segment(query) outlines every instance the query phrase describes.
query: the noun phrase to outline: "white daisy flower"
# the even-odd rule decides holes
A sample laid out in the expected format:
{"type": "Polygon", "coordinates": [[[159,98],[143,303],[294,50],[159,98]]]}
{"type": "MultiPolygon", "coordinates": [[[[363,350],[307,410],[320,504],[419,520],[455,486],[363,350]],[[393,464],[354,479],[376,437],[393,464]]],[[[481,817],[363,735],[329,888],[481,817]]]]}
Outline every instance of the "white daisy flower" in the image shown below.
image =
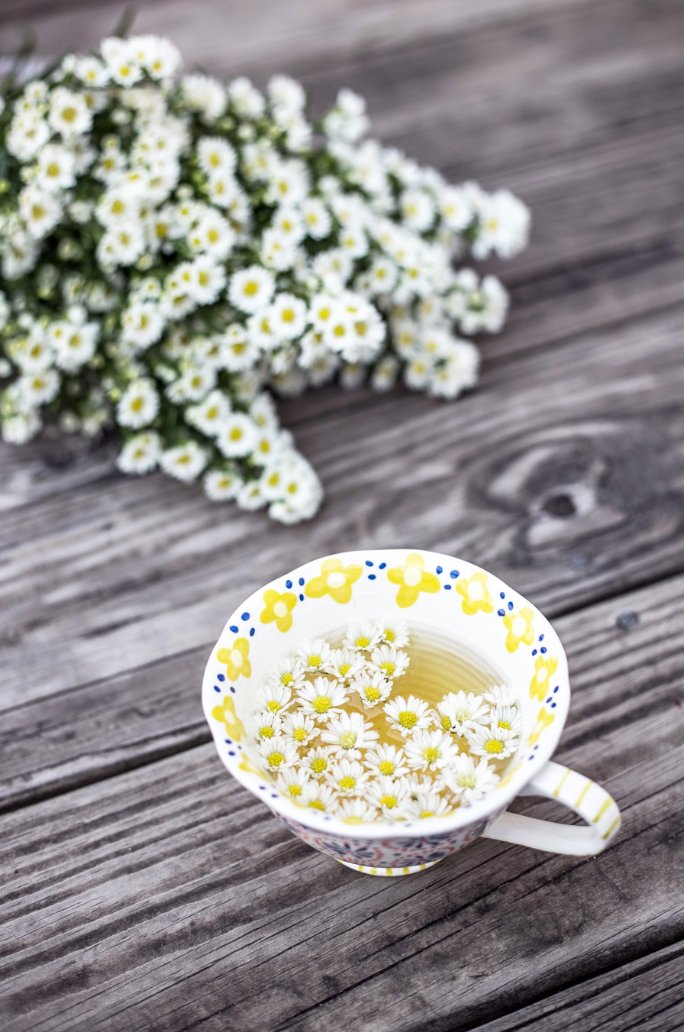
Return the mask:
{"type": "Polygon", "coordinates": [[[117,421],[122,426],[137,429],[149,425],[155,418],[159,410],[159,396],[155,387],[151,380],[143,378],[135,381],[126,388],[117,406],[117,421]]]}
{"type": "Polygon", "coordinates": [[[332,755],[332,750],[324,746],[318,746],[305,752],[301,762],[304,768],[309,774],[315,778],[322,778],[327,775],[330,770],[333,763],[332,755]]]}
{"type": "Polygon", "coordinates": [[[404,750],[400,747],[392,745],[378,744],[368,749],[365,754],[363,760],[370,770],[381,776],[399,778],[405,776],[408,772],[404,750]]]}
{"type": "Polygon", "coordinates": [[[149,431],[137,435],[127,440],[118,455],[116,462],[117,466],[123,473],[138,475],[149,473],[157,467],[161,452],[161,442],[158,434],[149,431]]]}
{"type": "Polygon", "coordinates": [[[352,649],[343,647],[338,649],[332,649],[326,663],[326,671],[336,678],[347,683],[363,670],[365,662],[362,656],[356,651],[352,649]]]}
{"type": "Polygon", "coordinates": [[[428,728],[431,720],[431,714],[427,703],[416,697],[411,695],[406,698],[402,696],[397,696],[384,704],[384,711],[391,727],[399,732],[404,738],[417,732],[428,728]]]}
{"type": "Polygon", "coordinates": [[[271,739],[282,734],[282,723],[279,714],[268,710],[265,710],[256,714],[255,721],[255,734],[258,739],[262,740],[271,739]]]}
{"type": "Polygon", "coordinates": [[[60,200],[55,194],[34,185],[29,185],[22,190],[19,197],[19,211],[28,232],[35,239],[40,239],[46,236],[58,223],[62,214],[62,204],[60,200]]]}
{"type": "Polygon", "coordinates": [[[225,417],[216,435],[216,445],[225,457],[238,457],[247,455],[251,453],[256,439],[256,430],[250,418],[242,413],[232,412],[225,417]]]}
{"type": "Polygon", "coordinates": [[[63,87],[56,87],[52,92],[50,98],[50,107],[48,119],[53,130],[66,138],[83,135],[90,129],[92,121],[92,115],[85,98],[82,94],[71,91],[63,87]]]}
{"type": "Polygon", "coordinates": [[[363,791],[369,777],[368,772],[359,761],[344,756],[332,765],[327,775],[331,787],[338,793],[343,796],[357,795],[363,791]]]}
{"type": "Polygon", "coordinates": [[[337,811],[337,816],[345,823],[353,825],[363,823],[370,823],[375,821],[378,817],[378,813],[377,809],[371,806],[365,799],[355,798],[344,798],[339,804],[337,811]]]}
{"type": "Polygon", "coordinates": [[[160,458],[160,465],[163,471],[174,478],[187,482],[196,479],[207,464],[207,452],[193,441],[187,441],[179,446],[163,451],[160,458]]]}
{"type": "Polygon", "coordinates": [[[299,802],[310,784],[310,775],[308,771],[300,767],[285,768],[277,777],[275,781],[275,786],[281,794],[299,802]]]}
{"type": "Polygon", "coordinates": [[[334,813],[337,804],[335,793],[328,785],[314,781],[310,781],[306,786],[301,798],[302,804],[307,807],[325,813],[334,813]]]}
{"type": "Polygon", "coordinates": [[[318,729],[315,725],[313,719],[309,716],[301,712],[290,712],[285,715],[282,726],[284,735],[292,739],[299,746],[308,744],[318,733],[318,729]]]}
{"type": "Polygon", "coordinates": [[[521,718],[517,706],[501,706],[492,709],[490,723],[494,726],[509,732],[516,737],[520,737],[521,727],[521,718]]]}
{"type": "Polygon", "coordinates": [[[218,137],[201,137],[196,144],[198,162],[203,171],[209,176],[221,172],[232,175],[235,170],[237,162],[236,152],[226,140],[218,137]]]}
{"type": "Polygon", "coordinates": [[[327,725],[321,732],[321,740],[335,750],[335,752],[356,759],[360,758],[364,750],[377,741],[379,736],[370,723],[364,719],[360,713],[349,713],[344,711],[338,715],[332,716],[327,725]]]}
{"type": "Polygon", "coordinates": [[[483,699],[493,708],[516,706],[518,701],[516,691],[509,685],[504,683],[499,685],[494,686],[484,693],[483,699]]]}
{"type": "Polygon", "coordinates": [[[314,197],[309,197],[302,203],[301,213],[306,234],[314,240],[320,240],[328,236],[332,228],[332,220],[329,212],[323,201],[314,197]]]}
{"type": "Polygon", "coordinates": [[[78,325],[69,323],[63,324],[64,332],[52,338],[51,342],[55,350],[56,363],[60,368],[70,372],[74,372],[93,358],[96,349],[99,326],[95,321],[78,325]]]}
{"type": "Polygon", "coordinates": [[[279,772],[289,767],[293,767],[297,761],[297,751],[295,743],[283,735],[276,735],[262,741],[259,746],[259,753],[269,770],[279,772]]]}
{"type": "Polygon", "coordinates": [[[243,312],[250,314],[255,313],[264,308],[271,300],[275,286],[274,276],[266,269],[261,266],[253,265],[234,274],[231,278],[228,293],[230,303],[243,312]]]}
{"type": "Polygon", "coordinates": [[[418,792],[414,797],[409,799],[406,803],[406,810],[407,816],[411,818],[424,819],[437,816],[444,816],[450,811],[450,805],[446,799],[433,787],[431,790],[418,792]]]}
{"type": "Polygon", "coordinates": [[[353,650],[366,651],[372,650],[379,643],[380,637],[380,632],[376,623],[369,620],[368,622],[360,623],[348,628],[344,637],[344,644],[353,650]]]}
{"type": "Polygon", "coordinates": [[[449,693],[443,697],[437,705],[438,723],[443,730],[459,735],[464,735],[477,726],[488,724],[490,717],[490,709],[482,696],[463,691],[449,693]]]}
{"type": "Polygon", "coordinates": [[[291,656],[280,660],[276,663],[270,674],[268,681],[268,686],[278,685],[282,686],[290,691],[290,693],[297,691],[306,684],[305,671],[301,661],[295,656],[291,656]]]}
{"type": "Polygon", "coordinates": [[[64,190],[74,185],[75,179],[74,170],[75,164],[73,155],[67,147],[52,143],[43,147],[38,156],[38,165],[37,170],[38,178],[42,185],[49,190],[64,190]]]}
{"type": "Polygon", "coordinates": [[[409,637],[408,628],[404,622],[383,619],[378,622],[378,630],[381,641],[386,643],[397,649],[407,646],[409,643],[409,637]]]}
{"type": "Polygon", "coordinates": [[[225,422],[231,413],[231,407],[227,396],[220,390],[211,390],[201,403],[186,409],[186,419],[204,434],[211,437],[215,436],[222,428],[225,422]]]}
{"type": "Polygon", "coordinates": [[[222,501],[235,499],[243,485],[243,481],[236,471],[215,469],[207,471],[203,479],[203,484],[206,495],[212,501],[222,501]]]}
{"type": "Polygon", "coordinates": [[[468,742],[470,750],[473,755],[486,757],[491,760],[507,758],[515,752],[518,744],[518,738],[509,731],[499,727],[479,725],[467,731],[468,742]]]}
{"type": "Polygon", "coordinates": [[[441,778],[444,785],[458,800],[467,805],[481,799],[497,785],[501,778],[489,767],[486,757],[476,760],[466,753],[461,753],[450,767],[442,771],[441,778]]]}
{"type": "Polygon", "coordinates": [[[26,443],[34,437],[40,430],[42,425],[36,411],[19,413],[4,419],[0,425],[2,439],[7,443],[19,445],[26,443]]]}
{"type": "Polygon", "coordinates": [[[305,670],[316,672],[325,670],[332,651],[331,646],[323,639],[318,638],[310,641],[301,646],[297,654],[305,670]]]}
{"type": "Polygon", "coordinates": [[[293,340],[301,336],[306,326],[307,320],[307,306],[301,299],[291,294],[283,293],[277,295],[269,308],[269,319],[276,337],[282,340],[293,340]]]}
{"type": "Polygon", "coordinates": [[[18,395],[28,408],[36,408],[53,400],[59,391],[60,383],[60,377],[55,369],[45,369],[34,373],[21,376],[16,382],[18,395]]]}
{"type": "Polygon", "coordinates": [[[342,708],[348,697],[347,689],[339,683],[322,676],[315,678],[313,682],[305,684],[297,689],[297,694],[302,712],[309,715],[322,722],[327,722],[334,716],[340,713],[342,708]]]}
{"type": "Polygon", "coordinates": [[[391,680],[402,676],[408,668],[409,662],[409,657],[407,653],[400,650],[391,645],[384,644],[375,648],[371,654],[371,661],[382,673],[387,678],[391,680]]]}
{"type": "Polygon", "coordinates": [[[416,770],[427,771],[433,773],[452,763],[458,755],[458,749],[449,734],[439,730],[420,730],[413,733],[408,739],[405,746],[406,757],[409,767],[416,770]]]}
{"type": "Polygon", "coordinates": [[[369,783],[365,792],[365,796],[369,803],[380,811],[383,817],[390,820],[404,820],[407,815],[407,805],[409,801],[407,785],[404,780],[383,777],[369,783]]]}
{"type": "Polygon", "coordinates": [[[271,713],[280,714],[284,713],[290,706],[292,698],[292,686],[283,682],[281,677],[275,678],[271,677],[263,689],[258,697],[257,704],[257,708],[271,713]]]}
{"type": "Polygon", "coordinates": [[[381,670],[375,669],[367,664],[364,669],[353,677],[350,683],[350,688],[358,694],[364,708],[372,708],[385,702],[392,690],[392,684],[384,675],[381,670]]]}
{"type": "Polygon", "coordinates": [[[184,76],[180,83],[183,100],[187,106],[201,115],[207,123],[212,123],[218,120],[224,113],[227,101],[225,89],[222,83],[211,77],[201,74],[193,74],[184,76]]]}

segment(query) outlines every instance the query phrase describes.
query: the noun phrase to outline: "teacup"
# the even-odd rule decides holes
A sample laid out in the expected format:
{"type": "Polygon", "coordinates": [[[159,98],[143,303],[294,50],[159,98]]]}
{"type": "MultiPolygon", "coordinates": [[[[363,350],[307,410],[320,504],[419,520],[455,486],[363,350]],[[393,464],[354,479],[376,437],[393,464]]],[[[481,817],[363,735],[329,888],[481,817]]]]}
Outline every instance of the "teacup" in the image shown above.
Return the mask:
{"type": "Polygon", "coordinates": [[[620,827],[620,815],[614,799],[601,787],[583,775],[550,760],[565,724],[570,698],[567,659],[553,627],[533,605],[491,573],[456,557],[415,549],[376,549],[346,552],[311,561],[254,592],[230,617],[207,663],[203,684],[203,707],[221,760],[232,774],[305,842],[354,870],[375,875],[403,875],[423,870],[480,836],[559,853],[592,856],[602,851],[620,827]],[[517,694],[522,720],[521,744],[498,785],[481,800],[443,816],[381,823],[352,823],[304,806],[278,793],[247,742],[245,731],[257,696],[275,663],[293,654],[307,639],[336,637],[350,624],[379,616],[399,618],[413,631],[483,658],[517,694]],[[508,812],[505,807],[518,795],[546,796],[571,809],[586,823],[580,826],[551,822],[508,812]]]}

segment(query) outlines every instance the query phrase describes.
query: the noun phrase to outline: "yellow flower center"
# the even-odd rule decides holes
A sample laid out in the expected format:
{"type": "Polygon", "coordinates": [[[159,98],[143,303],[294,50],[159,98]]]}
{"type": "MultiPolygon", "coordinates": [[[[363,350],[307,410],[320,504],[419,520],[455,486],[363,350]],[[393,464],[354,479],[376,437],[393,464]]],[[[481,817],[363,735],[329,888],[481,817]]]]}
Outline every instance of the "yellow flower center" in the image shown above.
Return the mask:
{"type": "Polygon", "coordinates": [[[380,669],[389,677],[393,677],[395,672],[396,666],[393,662],[389,661],[380,664],[380,669]]]}
{"type": "Polygon", "coordinates": [[[440,751],[435,747],[426,747],[423,751],[422,755],[426,762],[430,764],[434,763],[439,760],[440,756],[440,751]]]}
{"type": "Polygon", "coordinates": [[[363,649],[367,648],[370,644],[370,640],[366,635],[361,635],[355,639],[354,644],[357,648],[363,649]]]}
{"type": "Polygon", "coordinates": [[[431,817],[435,815],[434,811],[428,810],[424,810],[419,813],[419,817],[422,818],[426,818],[431,817]]]}
{"type": "Polygon", "coordinates": [[[511,725],[509,721],[504,720],[500,720],[498,723],[498,727],[502,729],[510,731],[511,729],[511,725]]]}
{"type": "Polygon", "coordinates": [[[247,281],[243,288],[243,292],[246,296],[251,297],[258,293],[259,289],[259,284],[255,281],[247,281]]]}
{"type": "Polygon", "coordinates": [[[449,731],[451,727],[451,721],[446,715],[442,715],[440,720],[442,729],[445,731],[449,731]]]}
{"type": "Polygon", "coordinates": [[[402,710],[398,716],[398,723],[404,728],[408,730],[412,729],[416,724],[418,719],[416,713],[410,710],[402,710]]]}
{"type": "Polygon", "coordinates": [[[322,757],[318,757],[312,761],[311,766],[312,771],[317,774],[322,773],[327,769],[327,761],[322,757]]]}
{"type": "Polygon", "coordinates": [[[312,654],[307,657],[307,662],[309,666],[314,667],[320,667],[322,663],[322,657],[318,654],[312,654]]]}
{"type": "Polygon", "coordinates": [[[376,702],[381,696],[381,690],[374,686],[369,686],[364,689],[364,694],[368,702],[376,702]]]}
{"type": "Polygon", "coordinates": [[[266,709],[273,713],[277,713],[281,709],[281,705],[279,701],[273,699],[268,701],[266,704],[266,709]]]}
{"type": "Polygon", "coordinates": [[[325,812],[325,806],[321,800],[315,799],[309,802],[309,807],[315,809],[325,812]]]}
{"type": "Polygon", "coordinates": [[[293,797],[299,797],[302,793],[302,787],[298,784],[291,784],[288,788],[289,794],[293,797]]]}
{"type": "Polygon", "coordinates": [[[356,779],[351,776],[343,776],[338,783],[340,789],[344,791],[352,790],[356,785],[356,779]]]}
{"type": "Polygon", "coordinates": [[[378,769],[381,774],[385,776],[390,776],[395,773],[396,766],[393,762],[388,760],[384,760],[378,765],[378,769]]]}
{"type": "Polygon", "coordinates": [[[264,725],[259,731],[260,737],[268,739],[274,737],[274,729],[269,725],[264,725]]]}
{"type": "Polygon", "coordinates": [[[504,749],[504,744],[500,740],[494,739],[489,739],[485,745],[485,752],[492,754],[500,754],[504,749]]]}
{"type": "Polygon", "coordinates": [[[268,754],[268,762],[270,766],[277,767],[281,765],[284,762],[285,758],[284,754],[281,752],[276,750],[268,754]]]}
{"type": "Polygon", "coordinates": [[[294,681],[294,676],[290,671],[283,673],[280,677],[280,682],[285,686],[291,685],[294,681]]]}
{"type": "Polygon", "coordinates": [[[353,732],[349,731],[341,734],[339,738],[339,744],[345,749],[351,749],[355,746],[357,738],[357,734],[353,732]]]}
{"type": "Polygon", "coordinates": [[[392,809],[396,807],[398,802],[396,795],[387,794],[380,797],[380,801],[382,806],[387,809],[392,809]]]}
{"type": "Polygon", "coordinates": [[[306,741],[307,736],[306,729],[299,727],[301,728],[295,728],[293,732],[293,738],[298,742],[302,742],[306,741]]]}

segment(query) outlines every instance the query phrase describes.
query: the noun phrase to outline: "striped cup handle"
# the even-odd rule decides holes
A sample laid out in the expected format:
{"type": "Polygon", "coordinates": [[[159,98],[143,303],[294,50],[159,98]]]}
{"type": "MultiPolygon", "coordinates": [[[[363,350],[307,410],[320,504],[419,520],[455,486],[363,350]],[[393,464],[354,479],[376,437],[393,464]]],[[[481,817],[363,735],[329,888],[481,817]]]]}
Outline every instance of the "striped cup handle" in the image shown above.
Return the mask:
{"type": "Polygon", "coordinates": [[[557,800],[579,815],[587,824],[581,827],[542,820],[504,811],[482,833],[484,837],[552,852],[575,855],[596,855],[602,851],[619,829],[621,818],[616,802],[603,788],[581,774],[555,762],[548,762],[520,794],[542,796],[557,800]]]}

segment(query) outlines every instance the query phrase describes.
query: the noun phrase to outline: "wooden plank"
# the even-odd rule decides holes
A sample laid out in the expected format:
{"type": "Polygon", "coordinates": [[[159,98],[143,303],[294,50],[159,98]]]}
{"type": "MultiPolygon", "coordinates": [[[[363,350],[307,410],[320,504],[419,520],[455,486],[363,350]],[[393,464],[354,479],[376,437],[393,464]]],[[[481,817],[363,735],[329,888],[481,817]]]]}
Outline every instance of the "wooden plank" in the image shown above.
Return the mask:
{"type": "Polygon", "coordinates": [[[523,1009],[478,1026],[479,1032],[566,1032],[570,1029],[574,1032],[636,1032],[647,1029],[652,1032],[679,1032],[684,1025],[683,972],[684,943],[678,942],[649,955],[551,995],[523,1009]]]}
{"type": "MultiPolygon", "coordinates": [[[[0,810],[19,806],[158,759],[210,739],[199,705],[199,678],[209,648],[209,644],[108,679],[102,679],[50,697],[29,700],[4,714],[0,731],[0,810]]],[[[564,736],[569,748],[579,747],[595,735],[630,722],[661,698],[670,699],[684,667],[672,664],[672,650],[677,648],[677,628],[684,624],[684,579],[676,578],[560,618],[555,623],[568,653],[573,686],[578,690],[573,706],[573,723],[564,736]],[[602,684],[611,677],[621,678],[622,691],[619,702],[609,706],[603,702],[602,684]],[[594,649],[600,649],[601,661],[597,660],[594,649]]]]}
{"type": "Polygon", "coordinates": [[[679,356],[684,310],[672,310],[615,330],[593,334],[486,368],[481,390],[453,405],[438,405],[423,398],[395,395],[368,402],[363,396],[298,427],[298,439],[322,475],[329,491],[325,511],[315,523],[292,529],[268,527],[256,517],[211,505],[196,493],[161,478],[133,481],[112,476],[77,491],[47,498],[41,506],[7,511],[0,533],[5,556],[0,583],[0,599],[10,616],[4,668],[5,705],[15,705],[97,680],[208,643],[242,597],[289,565],[345,547],[413,542],[468,558],[491,568],[552,614],[683,568],[684,548],[680,532],[684,419],[681,408],[684,372],[679,356]]]}
{"type": "MultiPolygon", "coordinates": [[[[683,710],[676,694],[682,683],[682,656],[675,646],[675,631],[681,624],[682,578],[675,603],[671,584],[656,585],[624,600],[642,619],[615,623],[616,608],[606,603],[559,621],[559,629],[587,672],[575,678],[575,698],[558,757],[606,784],[623,808],[624,827],[614,845],[595,861],[558,857],[482,841],[415,879],[373,880],[352,874],[293,839],[259,803],[227,777],[209,744],[6,815],[0,852],[3,870],[13,872],[0,891],[0,916],[6,933],[0,951],[3,1027],[11,1030],[36,1029],[212,1029],[365,1030],[401,1032],[424,1027],[467,1029],[665,947],[684,931],[675,859],[682,827],[683,710]]],[[[551,803],[533,804],[529,812],[555,816],[551,803]]]]}

